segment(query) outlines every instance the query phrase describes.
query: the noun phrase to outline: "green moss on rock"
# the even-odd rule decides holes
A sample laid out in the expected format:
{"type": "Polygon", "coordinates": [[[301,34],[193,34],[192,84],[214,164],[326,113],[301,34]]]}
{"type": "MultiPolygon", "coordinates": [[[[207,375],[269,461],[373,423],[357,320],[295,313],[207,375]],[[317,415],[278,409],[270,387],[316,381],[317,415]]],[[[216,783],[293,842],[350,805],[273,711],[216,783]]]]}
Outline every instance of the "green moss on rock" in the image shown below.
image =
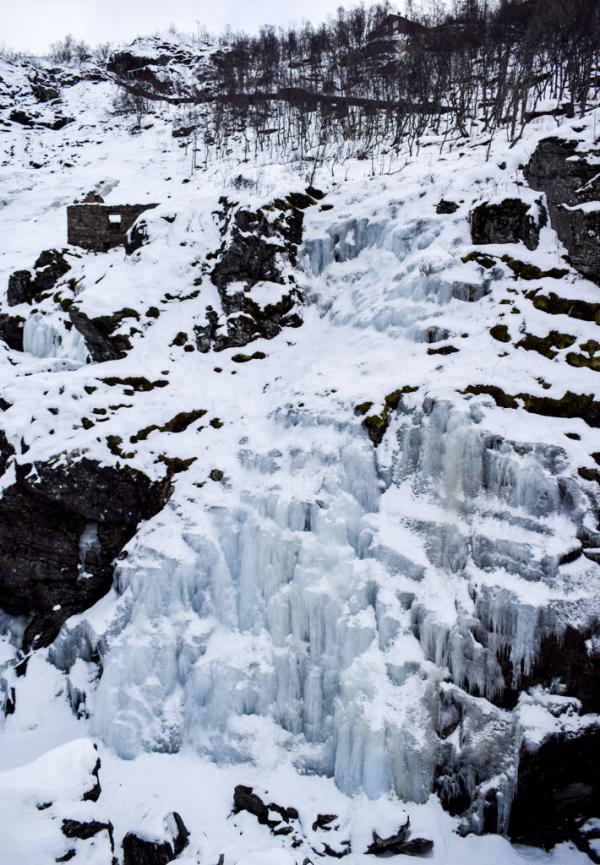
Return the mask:
{"type": "MultiPolygon", "coordinates": [[[[414,392],[419,388],[409,386],[405,386],[388,394],[384,399],[384,408],[380,413],[371,415],[364,418],[363,423],[368,433],[371,440],[375,446],[380,444],[389,424],[389,414],[397,409],[404,394],[414,392]]],[[[365,406],[366,402],[361,405],[365,406]]],[[[373,405],[370,403],[369,408],[373,405]]]]}
{"type": "Polygon", "coordinates": [[[200,409],[187,412],[180,412],[171,419],[162,425],[152,424],[140,430],[134,435],[129,438],[132,444],[146,439],[151,432],[158,431],[164,433],[179,433],[184,431],[193,423],[202,417],[206,414],[206,410],[200,409]]]}
{"type": "Polygon", "coordinates": [[[544,337],[540,337],[527,333],[523,339],[516,343],[516,347],[521,347],[527,350],[535,351],[550,359],[556,357],[558,351],[570,347],[575,341],[577,337],[552,330],[544,337]]]}
{"type": "Polygon", "coordinates": [[[547,294],[540,294],[540,289],[534,289],[525,295],[533,304],[535,308],[552,315],[566,315],[575,319],[594,322],[600,326],[600,303],[592,303],[581,300],[561,297],[552,291],[547,294]]]}
{"type": "Polygon", "coordinates": [[[501,259],[512,271],[517,278],[528,280],[533,280],[547,277],[559,279],[567,275],[569,271],[566,269],[552,268],[546,271],[542,270],[537,266],[515,259],[508,255],[503,255],[501,259]]]}

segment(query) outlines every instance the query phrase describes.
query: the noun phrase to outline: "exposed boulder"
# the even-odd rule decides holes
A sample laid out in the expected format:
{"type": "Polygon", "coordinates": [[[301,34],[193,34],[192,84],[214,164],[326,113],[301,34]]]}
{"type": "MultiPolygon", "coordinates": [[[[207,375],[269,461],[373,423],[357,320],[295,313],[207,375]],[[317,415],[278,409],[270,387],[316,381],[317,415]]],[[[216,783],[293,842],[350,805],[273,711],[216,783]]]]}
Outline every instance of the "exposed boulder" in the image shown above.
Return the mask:
{"type": "Polygon", "coordinates": [[[237,785],[234,790],[234,806],[233,810],[236,814],[242,811],[245,811],[255,816],[260,824],[265,825],[269,825],[268,813],[268,809],[266,805],[258,795],[253,792],[253,788],[242,785],[237,785]]]}
{"type": "Polygon", "coordinates": [[[96,820],[83,821],[71,819],[63,819],[62,826],[62,833],[69,838],[88,839],[103,831],[107,832],[109,836],[112,848],[114,849],[113,834],[113,824],[109,821],[105,822],[96,820]]]}
{"type": "Polygon", "coordinates": [[[187,847],[189,836],[189,832],[178,812],[172,812],[164,818],[161,833],[140,831],[127,833],[123,840],[123,865],[166,865],[177,857],[187,847]]]}
{"type": "Polygon", "coordinates": [[[47,645],[53,640],[63,622],[72,614],[86,609],[106,593],[111,586],[114,559],[134,533],[140,521],[151,517],[162,508],[170,492],[169,484],[153,483],[142,473],[128,467],[119,469],[85,458],[62,466],[58,462],[16,466],[16,481],[4,490],[0,503],[0,607],[12,615],[32,616],[24,636],[24,646],[47,645]]]}
{"type": "Polygon", "coordinates": [[[528,205],[520,199],[506,199],[497,204],[482,203],[472,211],[470,216],[471,232],[473,243],[480,244],[497,244],[523,242],[528,249],[533,250],[537,248],[539,241],[539,232],[546,220],[545,210],[541,207],[539,220],[534,218],[528,205]]]}
{"type": "Polygon", "coordinates": [[[578,150],[578,142],[551,137],[540,142],[525,169],[525,176],[532,189],[543,191],[546,195],[552,224],[560,239],[567,248],[571,262],[582,274],[596,282],[600,282],[600,177],[597,164],[597,154],[588,154],[578,150]]]}
{"type": "Polygon", "coordinates": [[[23,351],[23,337],[24,319],[20,316],[12,316],[8,314],[0,314],[0,338],[12,349],[18,351],[23,351]]]}
{"type": "Polygon", "coordinates": [[[458,209],[459,205],[455,202],[447,200],[441,199],[436,208],[436,213],[442,215],[449,215],[455,213],[458,209]]]}
{"type": "Polygon", "coordinates": [[[46,250],[41,253],[35,263],[33,275],[29,270],[16,271],[9,278],[7,296],[8,306],[14,306],[24,302],[29,303],[39,300],[41,295],[55,286],[59,279],[71,269],[62,252],[55,250],[46,250]]]}

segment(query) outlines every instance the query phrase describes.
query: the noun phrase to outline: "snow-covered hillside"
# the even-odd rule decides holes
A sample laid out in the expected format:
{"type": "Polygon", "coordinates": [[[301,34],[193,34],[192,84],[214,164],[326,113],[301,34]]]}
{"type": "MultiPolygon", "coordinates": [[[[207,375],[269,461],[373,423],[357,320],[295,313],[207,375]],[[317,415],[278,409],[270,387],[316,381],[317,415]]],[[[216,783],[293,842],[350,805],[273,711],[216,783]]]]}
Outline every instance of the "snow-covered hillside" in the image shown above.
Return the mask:
{"type": "MultiPolygon", "coordinates": [[[[0,61],[0,457],[0,688],[0,865],[135,862],[126,834],[166,847],[182,863],[286,865],[345,855],[349,864],[369,863],[368,847],[410,825],[396,846],[421,838],[433,841],[432,863],[582,863],[600,852],[593,771],[598,752],[600,398],[598,394],[600,298],[597,286],[566,260],[547,195],[527,168],[539,144],[549,138],[567,142],[566,164],[599,165],[595,110],[573,120],[544,115],[529,122],[520,141],[424,137],[418,151],[379,161],[349,158],[339,165],[244,160],[243,143],[225,159],[194,159],[195,133],[182,134],[183,108],[156,100],[141,120],[115,112],[115,74],[96,68],[61,78],[41,66],[34,73],[59,92],[40,102],[28,61],[0,61]],[[138,248],[95,253],[67,244],[66,208],[92,190],[108,205],[158,203],[138,220],[138,248]],[[251,787],[268,809],[233,802],[236,785],[251,787]],[[574,808],[582,815],[576,831],[548,829],[574,808]],[[557,844],[551,852],[509,844],[515,842],[557,844]],[[480,237],[471,213],[483,204],[480,237]]],[[[148,61],[171,52],[178,76],[209,76],[204,54],[192,68],[184,50],[142,41],[129,50],[148,61]]],[[[565,206],[595,216],[598,196],[593,181],[586,202],[565,206]]]]}

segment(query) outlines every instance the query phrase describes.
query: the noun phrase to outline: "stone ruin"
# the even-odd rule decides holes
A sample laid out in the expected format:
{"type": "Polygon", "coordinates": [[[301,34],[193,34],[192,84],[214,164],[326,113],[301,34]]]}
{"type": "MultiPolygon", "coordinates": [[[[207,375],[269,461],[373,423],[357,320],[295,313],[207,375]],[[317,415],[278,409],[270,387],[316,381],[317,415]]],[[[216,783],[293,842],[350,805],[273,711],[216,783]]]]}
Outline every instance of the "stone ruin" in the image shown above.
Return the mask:
{"type": "Polygon", "coordinates": [[[67,209],[68,243],[91,251],[104,252],[118,246],[123,246],[129,251],[134,251],[135,245],[129,250],[128,233],[143,211],[156,207],[157,203],[128,205],[106,205],[100,195],[92,192],[87,195],[82,202],[71,205],[67,209]]]}

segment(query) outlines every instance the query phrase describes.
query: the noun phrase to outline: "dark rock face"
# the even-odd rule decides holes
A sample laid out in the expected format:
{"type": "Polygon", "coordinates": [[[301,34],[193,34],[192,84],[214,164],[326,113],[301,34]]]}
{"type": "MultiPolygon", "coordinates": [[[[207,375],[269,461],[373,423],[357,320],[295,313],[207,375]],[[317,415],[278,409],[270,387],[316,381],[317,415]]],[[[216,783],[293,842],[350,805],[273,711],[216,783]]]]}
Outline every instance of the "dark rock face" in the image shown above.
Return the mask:
{"type": "Polygon", "coordinates": [[[23,335],[24,319],[19,316],[13,316],[6,314],[0,314],[0,338],[12,349],[18,351],[23,351],[23,335]]]}
{"type": "Polygon", "coordinates": [[[139,522],[154,515],[162,508],[170,491],[168,485],[151,483],[145,475],[133,469],[104,466],[85,458],[62,467],[56,464],[16,465],[16,482],[5,490],[0,502],[0,606],[12,615],[33,616],[24,636],[24,647],[47,645],[54,639],[62,623],[72,614],[86,609],[106,593],[111,586],[113,560],[134,533],[139,522]]]}
{"type": "Polygon", "coordinates": [[[112,54],[107,64],[107,71],[132,84],[137,82],[148,86],[152,92],[159,94],[170,94],[173,90],[173,85],[171,81],[157,75],[158,68],[167,65],[172,58],[166,53],[153,58],[144,57],[129,50],[124,50],[112,54]]]}
{"type": "Polygon", "coordinates": [[[184,850],[188,843],[189,833],[180,815],[176,812],[172,812],[165,821],[170,827],[171,839],[160,842],[154,842],[140,837],[133,833],[128,833],[123,840],[123,865],[166,865],[173,860],[184,850]]]}
{"type": "MultiPolygon", "coordinates": [[[[564,686],[566,694],[581,700],[583,713],[600,712],[600,668],[596,659],[588,650],[589,640],[596,635],[588,629],[577,630],[569,625],[561,635],[551,634],[542,641],[536,661],[530,673],[520,680],[520,689],[525,690],[538,684],[550,688],[553,682],[560,680],[564,686]]],[[[518,695],[509,692],[505,695],[506,705],[514,705],[518,695]]]]}
{"type": "Polygon", "coordinates": [[[539,230],[545,223],[545,211],[542,212],[542,218],[539,223],[534,220],[526,203],[518,199],[506,199],[499,204],[495,205],[484,203],[475,208],[470,214],[472,241],[478,244],[505,243],[514,243],[523,242],[528,249],[532,250],[538,247],[539,239],[539,230]]]}
{"type": "Polygon", "coordinates": [[[59,98],[60,94],[60,90],[47,79],[38,73],[34,73],[30,80],[30,85],[32,93],[37,100],[42,103],[48,102],[59,98]]]}
{"type": "Polygon", "coordinates": [[[533,189],[546,193],[552,225],[567,249],[573,266],[590,279],[600,283],[600,203],[597,210],[573,209],[600,200],[600,183],[597,168],[592,161],[588,162],[585,153],[577,152],[577,142],[552,137],[541,141],[525,169],[525,177],[533,189]]]}
{"type": "Polygon", "coordinates": [[[587,850],[579,832],[581,825],[589,818],[598,816],[600,812],[600,726],[578,735],[568,736],[553,736],[543,743],[537,751],[522,750],[520,758],[517,792],[512,806],[508,833],[512,842],[541,846],[547,849],[560,842],[570,840],[582,849],[587,850]]]}
{"type": "Polygon", "coordinates": [[[112,335],[124,318],[133,316],[138,317],[133,310],[124,309],[112,315],[92,319],[74,306],[69,309],[69,317],[74,326],[83,336],[91,358],[95,362],[101,362],[123,358],[131,348],[131,343],[126,335],[112,335]]]}
{"type": "Polygon", "coordinates": [[[36,261],[34,267],[34,273],[24,270],[14,272],[9,278],[7,296],[8,306],[14,306],[25,302],[30,304],[38,300],[43,293],[52,289],[61,277],[71,269],[63,254],[56,250],[48,250],[42,252],[36,261]]]}
{"type": "Polygon", "coordinates": [[[285,327],[299,327],[302,322],[298,309],[301,302],[301,294],[290,278],[286,279],[284,273],[286,263],[295,264],[298,246],[302,239],[303,209],[316,202],[315,196],[298,194],[254,211],[238,209],[225,199],[221,199],[224,242],[216,254],[217,261],[211,273],[211,280],[217,286],[225,316],[223,321],[210,306],[207,310],[207,325],[194,327],[198,351],[221,350],[231,347],[241,347],[258,338],[272,339],[285,327]],[[271,283],[277,296],[276,286],[282,286],[277,301],[264,305],[257,303],[252,297],[252,288],[258,283],[271,283]]]}

